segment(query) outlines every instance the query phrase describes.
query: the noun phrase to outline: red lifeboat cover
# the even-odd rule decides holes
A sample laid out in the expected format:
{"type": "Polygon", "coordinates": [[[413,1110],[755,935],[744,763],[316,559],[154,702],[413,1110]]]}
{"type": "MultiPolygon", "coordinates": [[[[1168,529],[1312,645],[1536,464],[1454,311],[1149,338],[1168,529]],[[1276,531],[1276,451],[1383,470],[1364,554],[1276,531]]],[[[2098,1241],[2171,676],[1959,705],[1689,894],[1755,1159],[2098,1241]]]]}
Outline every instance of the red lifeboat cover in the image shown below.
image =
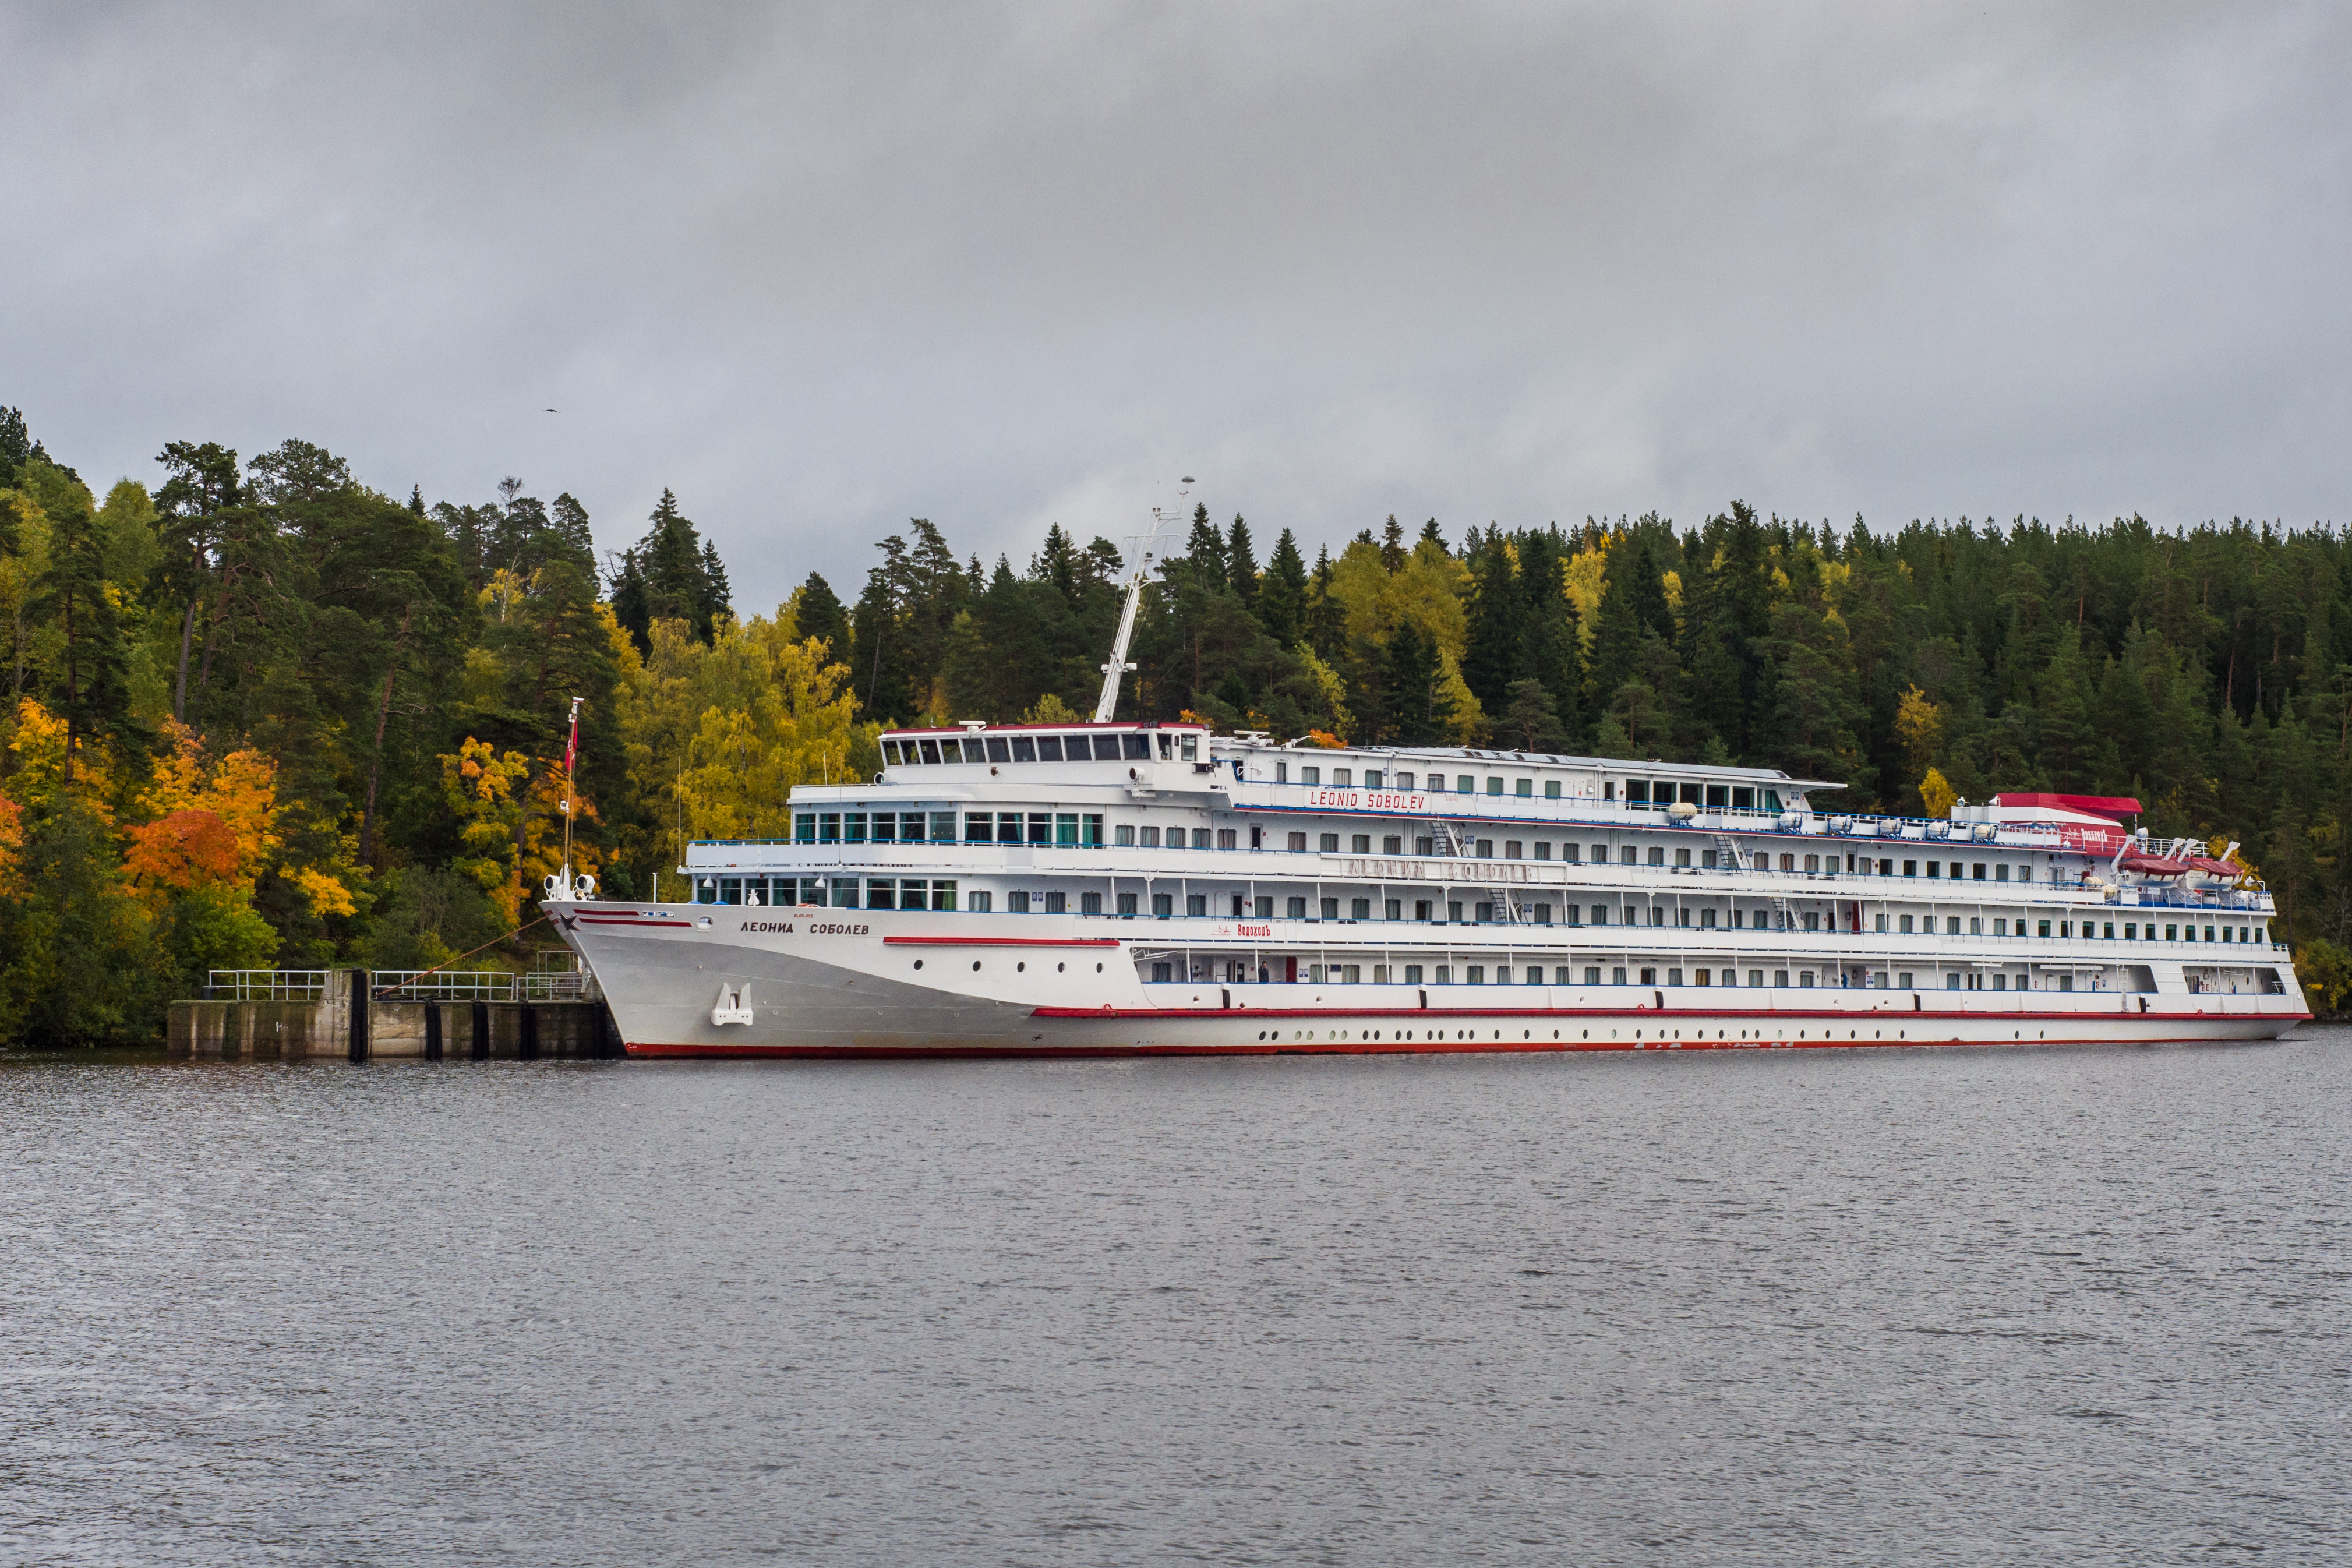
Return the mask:
{"type": "Polygon", "coordinates": [[[2188,862],[2190,868],[2206,875],[2234,879],[2245,875],[2245,868],[2231,862],[2193,856],[2188,862]]]}
{"type": "Polygon", "coordinates": [[[2172,859],[2143,854],[2126,854],[2119,862],[2119,869],[2146,876],[2161,877],[2174,877],[2185,875],[2198,867],[2194,861],[2172,859]]]}
{"type": "Polygon", "coordinates": [[[2140,814],[2144,808],[2139,801],[2131,797],[2104,797],[2043,793],[2015,793],[1995,795],[1995,806],[2013,809],[2034,808],[2055,809],[2103,816],[2116,820],[2140,814]]]}

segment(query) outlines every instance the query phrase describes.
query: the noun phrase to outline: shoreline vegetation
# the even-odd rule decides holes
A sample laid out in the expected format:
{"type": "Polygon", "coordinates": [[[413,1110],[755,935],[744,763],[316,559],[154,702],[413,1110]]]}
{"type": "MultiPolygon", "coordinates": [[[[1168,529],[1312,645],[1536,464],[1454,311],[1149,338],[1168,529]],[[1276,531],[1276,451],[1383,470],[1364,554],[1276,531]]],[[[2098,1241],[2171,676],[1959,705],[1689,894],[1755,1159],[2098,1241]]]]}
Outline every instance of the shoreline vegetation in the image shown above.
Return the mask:
{"type": "MultiPolygon", "coordinates": [[[[514,929],[562,853],[568,714],[581,699],[572,862],[620,898],[672,897],[682,839],[788,837],[791,788],[873,775],[886,722],[1081,719],[1119,611],[1118,548],[1052,527],[1029,562],[961,560],[929,520],[889,536],[853,602],[814,572],[772,613],[738,616],[720,556],[665,489],[635,545],[598,556],[586,510],[567,492],[543,502],[519,479],[472,502],[377,492],[330,452],[297,438],[247,459],[215,443],[170,442],[152,473],[97,491],[0,407],[0,605],[10,644],[0,709],[0,1048],[152,1044],[170,998],[194,994],[211,968],[430,967],[514,929]]],[[[1884,531],[1767,517],[1738,502],[1693,526],[1655,516],[1462,532],[1386,521],[1307,559],[1297,538],[1196,510],[1184,552],[1160,563],[1138,627],[1120,714],[1357,743],[1450,744],[1768,765],[1846,784],[1845,806],[1926,813],[2021,788],[2139,796],[2153,833],[2243,844],[2273,894],[2315,1011],[2336,1015],[2352,996],[2352,546],[2334,530],[2231,521],[2167,531],[2134,516],[2095,528],[1965,518],[1884,531]]],[[[475,962],[525,963],[511,943],[475,962]]]]}

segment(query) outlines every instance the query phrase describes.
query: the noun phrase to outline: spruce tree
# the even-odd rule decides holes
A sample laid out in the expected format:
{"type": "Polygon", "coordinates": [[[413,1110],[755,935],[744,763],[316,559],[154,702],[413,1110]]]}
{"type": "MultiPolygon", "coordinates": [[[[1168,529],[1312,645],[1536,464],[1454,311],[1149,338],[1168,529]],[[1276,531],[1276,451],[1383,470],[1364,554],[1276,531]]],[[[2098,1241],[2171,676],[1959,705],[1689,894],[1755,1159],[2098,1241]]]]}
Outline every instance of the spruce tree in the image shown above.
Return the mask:
{"type": "Polygon", "coordinates": [[[1244,517],[1236,513],[1227,534],[1225,554],[1226,580],[1245,608],[1254,608],[1259,590],[1258,569],[1255,559],[1253,540],[1244,517]]]}
{"type": "Polygon", "coordinates": [[[830,658],[837,661],[846,659],[850,647],[849,623],[846,611],[829,584],[819,573],[811,572],[793,600],[797,634],[802,639],[817,638],[827,644],[830,658]]]}
{"type": "Polygon", "coordinates": [[[1307,573],[1292,531],[1286,528],[1279,535],[1263,578],[1261,592],[1254,609],[1270,637],[1285,647],[1295,646],[1304,630],[1308,585],[1307,573]]]}
{"type": "Polygon", "coordinates": [[[41,498],[49,521],[48,562],[28,611],[32,618],[55,625],[60,639],[51,678],[50,707],[66,723],[65,781],[72,783],[79,747],[102,738],[137,745],[148,741],[147,728],[133,716],[129,683],[129,649],[104,578],[103,539],[80,485],[47,484],[41,498]]]}

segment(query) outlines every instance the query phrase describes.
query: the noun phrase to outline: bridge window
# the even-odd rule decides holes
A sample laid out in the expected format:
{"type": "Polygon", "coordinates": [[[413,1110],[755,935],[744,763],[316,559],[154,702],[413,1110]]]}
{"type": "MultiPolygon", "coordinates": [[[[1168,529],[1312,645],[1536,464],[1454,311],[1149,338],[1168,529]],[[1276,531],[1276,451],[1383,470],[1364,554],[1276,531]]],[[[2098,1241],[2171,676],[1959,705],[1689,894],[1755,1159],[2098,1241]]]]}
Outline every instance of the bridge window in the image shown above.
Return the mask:
{"type": "MultiPolygon", "coordinates": [[[[1150,761],[1152,754],[1150,736],[1139,733],[1129,733],[1117,738],[1102,736],[1096,737],[1096,753],[1097,760],[1104,760],[1106,743],[1115,743],[1120,746],[1126,761],[1150,761]]],[[[1120,752],[1111,752],[1110,758],[1115,760],[1120,756],[1120,752]]]]}
{"type": "Polygon", "coordinates": [[[1014,736],[1010,740],[1011,760],[1015,763],[1031,763],[1038,760],[1038,740],[1034,736],[1014,736]]]}
{"type": "Polygon", "coordinates": [[[987,760],[992,763],[1006,763],[1012,760],[1008,741],[1002,737],[991,737],[986,739],[985,745],[987,760]]]}

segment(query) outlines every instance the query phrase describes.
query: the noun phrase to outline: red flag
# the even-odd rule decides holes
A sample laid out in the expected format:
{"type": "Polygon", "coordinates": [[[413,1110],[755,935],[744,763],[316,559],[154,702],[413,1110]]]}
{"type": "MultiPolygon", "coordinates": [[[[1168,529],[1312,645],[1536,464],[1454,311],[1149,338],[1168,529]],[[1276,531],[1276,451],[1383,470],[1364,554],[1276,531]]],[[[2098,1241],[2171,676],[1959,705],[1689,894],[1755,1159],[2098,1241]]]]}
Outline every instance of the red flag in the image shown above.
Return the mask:
{"type": "Polygon", "coordinates": [[[576,757],[577,744],[577,704],[575,703],[572,715],[570,735],[568,742],[564,766],[568,777],[572,773],[576,757]]]}

